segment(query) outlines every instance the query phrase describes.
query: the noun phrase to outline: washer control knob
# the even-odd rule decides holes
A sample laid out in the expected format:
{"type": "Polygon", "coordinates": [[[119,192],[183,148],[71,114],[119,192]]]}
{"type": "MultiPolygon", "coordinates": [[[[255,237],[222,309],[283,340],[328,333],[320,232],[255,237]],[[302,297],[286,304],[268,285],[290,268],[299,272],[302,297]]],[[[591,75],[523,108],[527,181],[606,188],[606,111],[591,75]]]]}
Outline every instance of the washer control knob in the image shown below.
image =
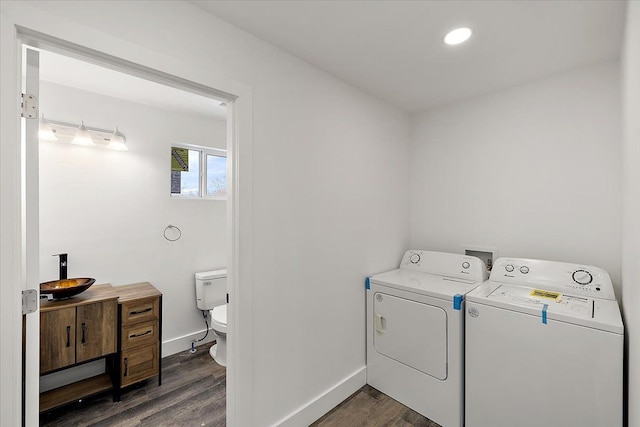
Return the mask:
{"type": "Polygon", "coordinates": [[[412,253],[410,257],[410,261],[412,264],[416,264],[420,262],[421,256],[420,258],[420,254],[416,253],[412,253]]]}
{"type": "Polygon", "coordinates": [[[466,261],[462,263],[463,270],[464,269],[468,269],[470,267],[470,263],[466,261]]]}
{"type": "Polygon", "coordinates": [[[527,266],[524,266],[520,267],[520,272],[523,274],[527,274],[529,272],[529,268],[527,266]]]}
{"type": "Polygon", "coordinates": [[[580,269],[573,272],[572,277],[574,281],[578,284],[582,285],[586,285],[590,284],[593,280],[593,277],[589,271],[580,269]]]}
{"type": "Polygon", "coordinates": [[[505,270],[508,272],[513,272],[514,270],[514,266],[510,264],[509,264],[505,266],[505,270]]]}

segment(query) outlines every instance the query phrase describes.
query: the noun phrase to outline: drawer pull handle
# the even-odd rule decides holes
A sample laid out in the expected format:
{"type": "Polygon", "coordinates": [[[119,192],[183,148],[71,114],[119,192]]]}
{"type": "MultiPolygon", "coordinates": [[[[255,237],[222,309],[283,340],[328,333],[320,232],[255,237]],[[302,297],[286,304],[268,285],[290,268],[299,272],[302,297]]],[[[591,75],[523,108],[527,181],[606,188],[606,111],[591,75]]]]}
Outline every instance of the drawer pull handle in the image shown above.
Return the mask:
{"type": "Polygon", "coordinates": [[[83,345],[84,344],[86,343],[85,330],[86,332],[86,324],[84,323],[83,322],[81,326],[82,332],[82,337],[81,341],[83,345]]]}
{"type": "Polygon", "coordinates": [[[154,331],[150,330],[147,330],[146,332],[138,334],[134,334],[130,335],[130,338],[135,338],[140,337],[151,334],[154,331]]]}
{"type": "Polygon", "coordinates": [[[130,315],[136,315],[144,313],[149,312],[152,310],[152,307],[149,307],[143,310],[135,311],[130,312],[130,315]]]}
{"type": "Polygon", "coordinates": [[[124,358],[124,367],[125,367],[123,376],[126,377],[128,374],[128,358],[124,358]]]}
{"type": "Polygon", "coordinates": [[[70,326],[67,326],[66,329],[67,338],[66,341],[66,347],[70,347],[70,326]]]}

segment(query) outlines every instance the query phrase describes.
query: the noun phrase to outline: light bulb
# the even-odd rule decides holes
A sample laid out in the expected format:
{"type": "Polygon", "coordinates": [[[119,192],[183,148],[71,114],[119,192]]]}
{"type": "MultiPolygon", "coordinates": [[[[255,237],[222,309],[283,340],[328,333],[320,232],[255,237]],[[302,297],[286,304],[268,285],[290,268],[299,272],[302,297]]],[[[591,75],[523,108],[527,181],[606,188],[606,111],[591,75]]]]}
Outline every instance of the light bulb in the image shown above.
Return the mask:
{"type": "Polygon", "coordinates": [[[58,140],[52,127],[50,123],[45,119],[44,114],[42,114],[39,123],[39,139],[46,141],[56,141],[58,140]]]}
{"type": "Polygon", "coordinates": [[[453,30],[448,33],[444,38],[444,43],[451,45],[456,45],[464,42],[469,39],[472,33],[472,29],[465,27],[461,27],[453,30]]]}
{"type": "Polygon", "coordinates": [[[123,134],[119,131],[117,127],[116,127],[114,132],[111,137],[110,141],[107,148],[115,150],[119,150],[123,151],[128,149],[126,145],[126,139],[123,134]]]}
{"type": "Polygon", "coordinates": [[[83,120],[76,133],[74,138],[71,142],[72,144],[84,146],[95,146],[95,144],[88,129],[85,126],[83,120]]]}

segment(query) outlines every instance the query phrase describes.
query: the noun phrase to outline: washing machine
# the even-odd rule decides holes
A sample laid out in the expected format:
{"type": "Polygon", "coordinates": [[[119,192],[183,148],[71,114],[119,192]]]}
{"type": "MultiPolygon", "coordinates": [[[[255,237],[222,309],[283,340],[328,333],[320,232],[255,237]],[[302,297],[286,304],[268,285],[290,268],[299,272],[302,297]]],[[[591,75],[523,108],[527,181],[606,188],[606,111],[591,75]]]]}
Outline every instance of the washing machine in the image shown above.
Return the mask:
{"type": "Polygon", "coordinates": [[[623,324],[609,274],[599,267],[520,258],[500,258],[495,263],[489,280],[468,294],[466,302],[466,330],[465,409],[466,427],[621,427],[623,422],[623,324]]]}
{"type": "Polygon", "coordinates": [[[446,253],[416,250],[409,250],[404,255],[398,269],[372,276],[367,281],[367,383],[377,389],[444,427],[463,426],[464,296],[488,277],[484,263],[476,257],[446,253]]]}

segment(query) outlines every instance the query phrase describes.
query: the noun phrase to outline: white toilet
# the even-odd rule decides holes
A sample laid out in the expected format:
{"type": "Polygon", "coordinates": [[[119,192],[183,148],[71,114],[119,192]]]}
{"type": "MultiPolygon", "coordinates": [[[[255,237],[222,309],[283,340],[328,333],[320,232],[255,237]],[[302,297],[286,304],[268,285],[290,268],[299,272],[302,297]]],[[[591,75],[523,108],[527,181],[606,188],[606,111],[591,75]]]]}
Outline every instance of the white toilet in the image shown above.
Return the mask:
{"type": "Polygon", "coordinates": [[[211,321],[211,327],[216,338],[216,343],[210,348],[210,353],[213,358],[219,365],[226,366],[226,342],[227,320],[227,306],[226,302],[227,288],[226,284],[227,270],[223,269],[210,271],[195,273],[197,307],[201,310],[209,310],[211,321]]]}

